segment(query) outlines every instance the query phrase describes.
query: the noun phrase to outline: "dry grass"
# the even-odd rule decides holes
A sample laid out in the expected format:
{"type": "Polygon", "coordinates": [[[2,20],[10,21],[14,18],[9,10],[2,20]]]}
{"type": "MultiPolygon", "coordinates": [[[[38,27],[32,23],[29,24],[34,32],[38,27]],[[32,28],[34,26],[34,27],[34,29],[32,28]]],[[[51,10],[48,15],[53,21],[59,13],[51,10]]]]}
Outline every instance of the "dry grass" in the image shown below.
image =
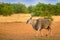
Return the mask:
{"type": "Polygon", "coordinates": [[[0,16],[0,22],[16,22],[14,21],[19,22],[24,22],[32,15],[28,14],[13,14],[15,15],[7,16],[0,16]]]}
{"type": "MultiPolygon", "coordinates": [[[[31,14],[14,14],[10,16],[0,16],[0,22],[27,22],[25,21],[31,17],[31,14]]],[[[53,16],[54,21],[60,21],[60,16],[53,16]]],[[[35,17],[32,19],[36,19],[40,17],[35,17]]]]}

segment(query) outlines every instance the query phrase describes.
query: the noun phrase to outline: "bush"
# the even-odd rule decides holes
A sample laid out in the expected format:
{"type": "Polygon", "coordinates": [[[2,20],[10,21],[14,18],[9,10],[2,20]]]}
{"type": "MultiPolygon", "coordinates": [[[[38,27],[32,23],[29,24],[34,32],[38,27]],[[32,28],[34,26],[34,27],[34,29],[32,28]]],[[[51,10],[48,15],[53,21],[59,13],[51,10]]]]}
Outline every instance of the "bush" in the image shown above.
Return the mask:
{"type": "Polygon", "coordinates": [[[1,4],[0,9],[0,14],[5,16],[9,16],[9,15],[13,14],[13,7],[11,6],[6,5],[8,4],[1,4]]]}

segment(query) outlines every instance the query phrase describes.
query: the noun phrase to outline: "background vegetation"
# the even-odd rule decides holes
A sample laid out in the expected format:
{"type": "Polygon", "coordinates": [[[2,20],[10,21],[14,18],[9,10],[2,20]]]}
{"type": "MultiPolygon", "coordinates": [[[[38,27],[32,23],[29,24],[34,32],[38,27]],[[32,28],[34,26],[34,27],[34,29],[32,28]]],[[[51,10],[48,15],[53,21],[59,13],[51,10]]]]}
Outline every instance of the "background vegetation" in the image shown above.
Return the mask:
{"type": "Polygon", "coordinates": [[[55,5],[49,4],[39,3],[33,6],[34,5],[31,5],[27,7],[26,6],[26,5],[19,3],[15,4],[7,3],[0,3],[0,15],[8,16],[13,14],[24,13],[29,13],[33,15],[34,16],[47,16],[56,15],[60,15],[60,3],[56,3],[55,5]]]}

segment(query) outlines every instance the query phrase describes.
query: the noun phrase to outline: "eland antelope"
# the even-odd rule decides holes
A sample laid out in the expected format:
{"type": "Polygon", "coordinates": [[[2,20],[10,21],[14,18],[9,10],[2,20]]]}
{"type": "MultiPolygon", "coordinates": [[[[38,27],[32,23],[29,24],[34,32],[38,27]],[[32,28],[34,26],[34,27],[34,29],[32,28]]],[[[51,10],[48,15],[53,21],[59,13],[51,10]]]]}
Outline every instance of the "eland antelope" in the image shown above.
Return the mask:
{"type": "MultiPolygon", "coordinates": [[[[28,23],[32,25],[32,26],[37,32],[40,31],[40,33],[42,29],[47,29],[49,32],[50,34],[51,30],[51,25],[52,21],[51,20],[47,18],[43,19],[39,18],[35,20],[33,18],[32,20],[32,16],[31,18],[27,20],[26,25],[28,23]]],[[[47,37],[47,34],[46,35],[47,37]]],[[[41,34],[41,36],[42,36],[42,35],[41,34]]]]}

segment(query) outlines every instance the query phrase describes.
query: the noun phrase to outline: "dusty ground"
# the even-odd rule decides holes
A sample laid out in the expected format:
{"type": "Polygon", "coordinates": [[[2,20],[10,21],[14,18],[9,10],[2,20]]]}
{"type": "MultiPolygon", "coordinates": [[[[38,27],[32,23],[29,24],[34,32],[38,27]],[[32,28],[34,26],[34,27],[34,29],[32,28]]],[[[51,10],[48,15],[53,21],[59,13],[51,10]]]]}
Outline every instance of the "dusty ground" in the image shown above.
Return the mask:
{"type": "MultiPolygon", "coordinates": [[[[30,24],[20,23],[0,23],[0,37],[29,37],[27,36],[31,37],[29,36],[35,36],[36,35],[36,31],[34,30],[30,24]]],[[[59,37],[60,37],[60,22],[54,22],[54,24],[52,26],[52,35],[50,36],[59,37]]],[[[41,32],[44,33],[44,32],[47,33],[47,32],[48,31],[44,30],[41,32]]]]}
{"type": "MultiPolygon", "coordinates": [[[[36,32],[32,27],[30,24],[28,24],[17,22],[0,22],[0,37],[5,37],[3,38],[8,37],[9,37],[13,38],[11,37],[16,38],[23,37],[21,38],[26,37],[35,37],[36,36],[36,32]]],[[[51,37],[60,37],[60,16],[54,16],[54,18],[53,16],[54,20],[51,27],[52,27],[52,31],[51,32],[52,34],[51,35],[49,34],[51,37]]],[[[45,36],[45,33],[49,33],[47,31],[43,29],[42,32],[43,36],[45,36]]]]}

